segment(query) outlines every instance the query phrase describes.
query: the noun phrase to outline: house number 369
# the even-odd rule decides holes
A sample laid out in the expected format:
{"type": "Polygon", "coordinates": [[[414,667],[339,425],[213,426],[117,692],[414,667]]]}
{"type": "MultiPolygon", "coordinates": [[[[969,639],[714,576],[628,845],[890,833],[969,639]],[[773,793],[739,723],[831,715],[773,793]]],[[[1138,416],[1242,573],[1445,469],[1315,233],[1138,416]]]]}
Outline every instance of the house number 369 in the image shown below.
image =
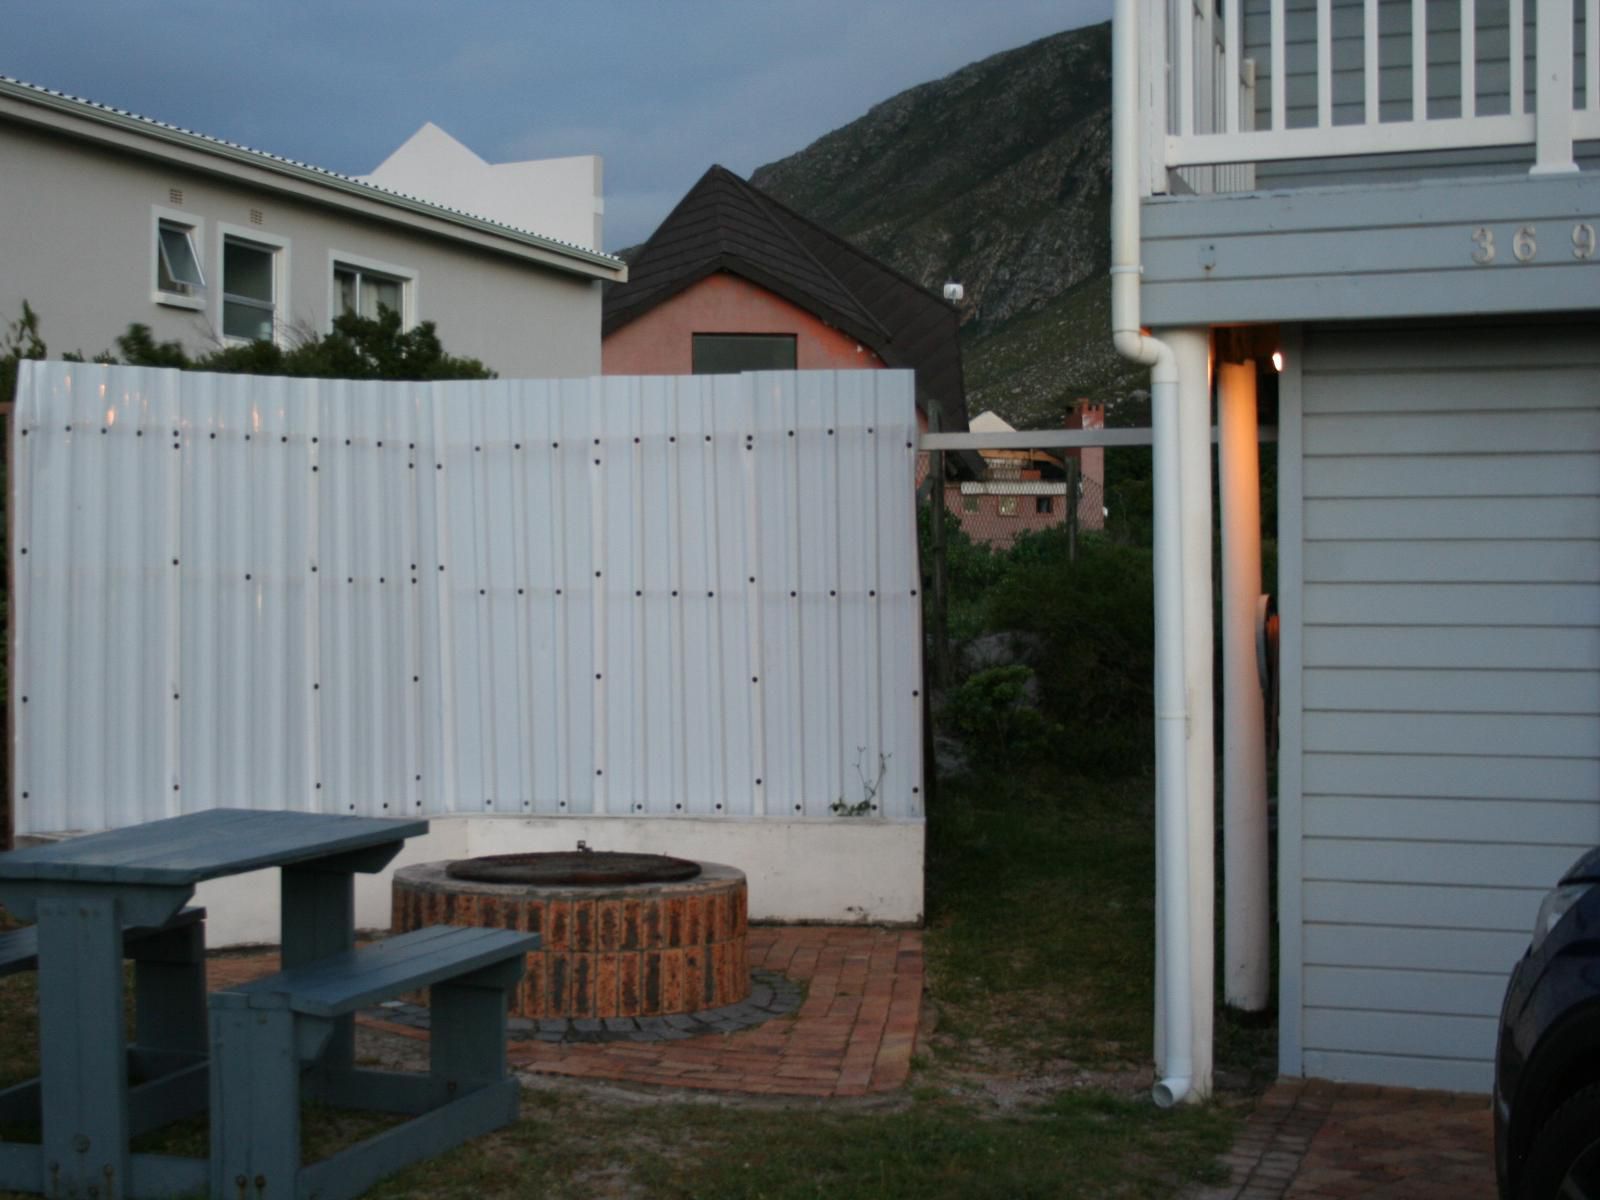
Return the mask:
{"type": "MultiPolygon", "coordinates": [[[[1570,241],[1572,257],[1580,261],[1591,260],[1599,247],[1595,225],[1587,222],[1578,222],[1572,227],[1570,241]]],[[[1534,262],[1539,252],[1536,226],[1524,225],[1517,228],[1511,238],[1511,255],[1518,263],[1534,262]]],[[[1471,256],[1474,263],[1487,266],[1497,260],[1497,247],[1493,229],[1480,225],[1472,231],[1471,238],[1474,248],[1471,256]]]]}

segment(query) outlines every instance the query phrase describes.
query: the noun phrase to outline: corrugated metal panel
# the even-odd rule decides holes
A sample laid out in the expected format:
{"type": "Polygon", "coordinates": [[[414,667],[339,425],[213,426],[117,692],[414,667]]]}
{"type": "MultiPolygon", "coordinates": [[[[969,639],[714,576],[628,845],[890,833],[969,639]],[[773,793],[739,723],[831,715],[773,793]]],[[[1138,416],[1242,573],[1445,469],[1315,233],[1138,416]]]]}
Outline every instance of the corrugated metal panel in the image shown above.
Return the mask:
{"type": "Polygon", "coordinates": [[[834,819],[833,802],[859,800],[881,772],[880,816],[921,819],[919,579],[913,510],[914,412],[910,372],[815,372],[735,376],[385,384],[224,376],[78,364],[29,364],[21,381],[15,478],[18,738],[17,830],[100,829],[218,805],[373,814],[473,812],[834,819]]]}

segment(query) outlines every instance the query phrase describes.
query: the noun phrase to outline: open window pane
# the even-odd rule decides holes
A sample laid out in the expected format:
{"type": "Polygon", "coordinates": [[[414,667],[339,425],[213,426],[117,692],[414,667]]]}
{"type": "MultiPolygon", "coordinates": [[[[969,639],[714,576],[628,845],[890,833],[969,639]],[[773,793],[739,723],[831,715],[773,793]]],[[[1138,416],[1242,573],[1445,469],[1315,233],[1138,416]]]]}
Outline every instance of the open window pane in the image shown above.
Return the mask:
{"type": "Polygon", "coordinates": [[[190,295],[204,287],[204,281],[193,245],[191,229],[163,220],[158,226],[158,287],[161,291],[184,295],[190,295]]]}
{"type": "Polygon", "coordinates": [[[692,348],[693,374],[715,374],[762,370],[792,370],[796,368],[796,339],[794,335],[750,334],[694,334],[692,348]]]}

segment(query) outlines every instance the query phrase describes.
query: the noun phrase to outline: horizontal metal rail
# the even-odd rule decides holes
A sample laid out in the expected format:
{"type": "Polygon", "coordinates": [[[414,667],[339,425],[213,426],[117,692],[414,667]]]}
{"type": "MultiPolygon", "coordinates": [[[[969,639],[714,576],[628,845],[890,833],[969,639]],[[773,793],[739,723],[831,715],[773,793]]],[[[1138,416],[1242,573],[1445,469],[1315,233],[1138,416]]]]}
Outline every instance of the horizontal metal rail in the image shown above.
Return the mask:
{"type": "MultiPolygon", "coordinates": [[[[1123,429],[1045,430],[981,433],[924,433],[919,436],[918,449],[925,451],[964,451],[1149,446],[1153,444],[1152,430],[1147,427],[1123,429]]],[[[1277,427],[1261,427],[1260,442],[1269,443],[1277,441],[1277,427]]],[[[1217,430],[1212,426],[1211,441],[1217,442],[1217,430]]]]}

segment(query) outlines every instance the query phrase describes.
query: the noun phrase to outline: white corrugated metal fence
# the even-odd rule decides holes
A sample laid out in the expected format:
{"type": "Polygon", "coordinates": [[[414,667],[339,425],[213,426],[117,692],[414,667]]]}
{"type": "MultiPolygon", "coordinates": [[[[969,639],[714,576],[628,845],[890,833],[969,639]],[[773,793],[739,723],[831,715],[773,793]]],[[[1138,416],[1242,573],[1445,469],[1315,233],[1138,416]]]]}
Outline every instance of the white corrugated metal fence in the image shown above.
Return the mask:
{"type": "Polygon", "coordinates": [[[217,805],[401,815],[453,813],[673,815],[834,819],[835,801],[857,802],[883,769],[878,816],[921,818],[919,590],[913,506],[914,410],[909,372],[812,372],[729,376],[384,384],[286,379],[53,363],[23,365],[12,485],[17,636],[15,800],[18,832],[106,828],[217,805]]]}

